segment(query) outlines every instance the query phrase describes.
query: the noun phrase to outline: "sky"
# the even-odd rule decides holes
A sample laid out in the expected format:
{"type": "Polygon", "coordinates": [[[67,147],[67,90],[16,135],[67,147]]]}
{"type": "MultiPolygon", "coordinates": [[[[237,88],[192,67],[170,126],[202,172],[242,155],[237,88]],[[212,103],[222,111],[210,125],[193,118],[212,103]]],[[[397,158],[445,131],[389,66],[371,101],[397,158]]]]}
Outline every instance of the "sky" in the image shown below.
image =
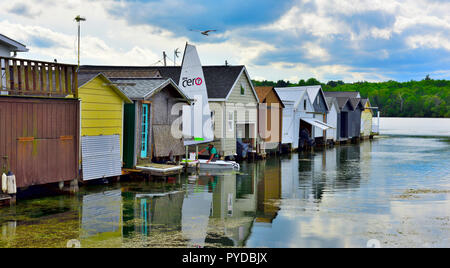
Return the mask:
{"type": "MultiPolygon", "coordinates": [[[[420,80],[429,74],[433,79],[450,79],[450,0],[226,0],[66,0],[0,0],[0,33],[25,44],[31,51],[18,57],[69,63],[76,63],[76,44],[77,26],[73,19],[77,14],[87,18],[81,29],[81,63],[101,65],[161,65],[163,50],[168,54],[168,65],[174,65],[174,49],[183,50],[186,42],[196,45],[203,65],[223,65],[226,61],[232,65],[246,65],[252,80],[288,80],[293,82],[314,77],[323,82],[331,80],[342,80],[346,82],[395,80],[399,81],[420,80]],[[216,29],[210,36],[204,36],[195,30],[216,29]]],[[[177,65],[181,62],[182,53],[176,60],[177,65]]]]}

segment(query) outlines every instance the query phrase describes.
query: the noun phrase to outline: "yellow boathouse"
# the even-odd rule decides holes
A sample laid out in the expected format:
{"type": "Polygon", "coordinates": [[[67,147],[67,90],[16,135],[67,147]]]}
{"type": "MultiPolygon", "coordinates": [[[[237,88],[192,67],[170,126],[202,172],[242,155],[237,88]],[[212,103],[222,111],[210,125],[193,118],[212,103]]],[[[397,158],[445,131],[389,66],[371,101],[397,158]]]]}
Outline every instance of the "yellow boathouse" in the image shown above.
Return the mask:
{"type": "Polygon", "coordinates": [[[117,86],[101,73],[92,73],[86,74],[80,73],[78,77],[79,85],[80,112],[81,150],[82,175],[83,180],[89,180],[117,176],[121,175],[122,162],[123,156],[123,136],[124,104],[132,102],[117,86]]]}

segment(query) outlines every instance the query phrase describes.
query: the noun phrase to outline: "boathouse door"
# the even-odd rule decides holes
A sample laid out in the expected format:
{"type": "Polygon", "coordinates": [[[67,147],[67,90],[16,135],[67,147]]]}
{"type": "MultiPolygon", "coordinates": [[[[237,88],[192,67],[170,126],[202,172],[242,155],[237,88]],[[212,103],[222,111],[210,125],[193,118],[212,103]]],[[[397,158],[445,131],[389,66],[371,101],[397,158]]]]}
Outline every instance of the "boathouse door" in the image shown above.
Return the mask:
{"type": "Polygon", "coordinates": [[[140,157],[142,158],[146,158],[148,157],[149,137],[150,113],[149,114],[150,108],[150,104],[148,103],[143,103],[142,106],[142,111],[141,116],[142,114],[141,123],[141,144],[140,157]]]}
{"type": "Polygon", "coordinates": [[[340,127],[341,133],[341,138],[347,138],[349,136],[348,129],[349,118],[348,112],[341,112],[341,129],[340,127]]]}

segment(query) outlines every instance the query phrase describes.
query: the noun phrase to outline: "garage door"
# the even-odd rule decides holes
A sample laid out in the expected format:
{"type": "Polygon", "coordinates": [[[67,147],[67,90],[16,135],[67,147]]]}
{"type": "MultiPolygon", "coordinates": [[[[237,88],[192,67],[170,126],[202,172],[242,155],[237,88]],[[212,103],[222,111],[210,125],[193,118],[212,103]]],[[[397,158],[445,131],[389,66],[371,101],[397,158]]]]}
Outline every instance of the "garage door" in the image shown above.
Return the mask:
{"type": "Polygon", "coordinates": [[[120,135],[110,135],[106,136],[82,136],[82,165],[83,181],[116,176],[121,176],[121,165],[122,167],[120,144],[120,135]]]}

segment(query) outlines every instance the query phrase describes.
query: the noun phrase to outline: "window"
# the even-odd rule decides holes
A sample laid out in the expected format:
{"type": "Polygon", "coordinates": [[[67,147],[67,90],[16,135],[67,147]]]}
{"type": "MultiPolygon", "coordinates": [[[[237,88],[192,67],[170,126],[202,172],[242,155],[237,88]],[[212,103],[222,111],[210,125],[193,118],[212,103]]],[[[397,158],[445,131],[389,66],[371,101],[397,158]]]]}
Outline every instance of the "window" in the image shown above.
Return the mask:
{"type": "Polygon", "coordinates": [[[244,84],[241,84],[241,95],[245,95],[245,88],[244,84]]]}
{"type": "Polygon", "coordinates": [[[212,130],[215,131],[215,111],[211,111],[211,122],[212,130]]]}
{"type": "Polygon", "coordinates": [[[183,129],[183,118],[182,120],[183,115],[183,111],[181,109],[179,112],[179,117],[181,118],[180,129],[179,129],[182,133],[183,129]]]}
{"type": "Polygon", "coordinates": [[[321,105],[320,104],[320,97],[317,97],[317,104],[321,105]]]}
{"type": "Polygon", "coordinates": [[[307,102],[308,101],[304,100],[304,110],[308,109],[307,108],[307,102]]]}
{"type": "Polygon", "coordinates": [[[228,124],[228,131],[234,131],[234,111],[230,111],[229,113],[228,111],[228,116],[227,120],[228,124]]]}

